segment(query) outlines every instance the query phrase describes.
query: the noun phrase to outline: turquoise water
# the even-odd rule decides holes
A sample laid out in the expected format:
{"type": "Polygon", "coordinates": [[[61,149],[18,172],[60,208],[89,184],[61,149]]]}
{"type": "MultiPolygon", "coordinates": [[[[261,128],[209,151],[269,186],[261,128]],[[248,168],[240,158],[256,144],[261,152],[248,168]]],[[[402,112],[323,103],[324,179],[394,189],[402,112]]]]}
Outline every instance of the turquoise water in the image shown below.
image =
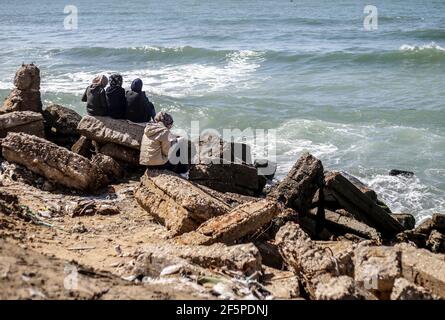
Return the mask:
{"type": "Polygon", "coordinates": [[[151,98],[158,109],[168,110],[174,115],[176,127],[188,129],[192,120],[199,120],[202,128],[260,128],[277,130],[278,178],[283,177],[302,152],[309,151],[320,158],[327,168],[345,170],[370,184],[395,212],[412,212],[420,219],[434,212],[445,211],[445,1],[371,1],[378,9],[379,20],[378,31],[365,31],[363,27],[364,8],[368,1],[284,0],[132,1],[132,5],[118,1],[27,1],[1,2],[0,19],[0,99],[7,96],[16,67],[24,61],[37,63],[42,69],[42,92],[45,103],[57,103],[74,108],[82,114],[85,110],[79,99],[83,90],[96,73],[122,72],[127,86],[134,77],[141,77],[151,98]],[[63,29],[63,8],[66,3],[76,5],[79,12],[77,30],[71,31],[63,29]],[[411,170],[416,173],[415,178],[389,177],[386,172],[394,168],[411,170]]]}

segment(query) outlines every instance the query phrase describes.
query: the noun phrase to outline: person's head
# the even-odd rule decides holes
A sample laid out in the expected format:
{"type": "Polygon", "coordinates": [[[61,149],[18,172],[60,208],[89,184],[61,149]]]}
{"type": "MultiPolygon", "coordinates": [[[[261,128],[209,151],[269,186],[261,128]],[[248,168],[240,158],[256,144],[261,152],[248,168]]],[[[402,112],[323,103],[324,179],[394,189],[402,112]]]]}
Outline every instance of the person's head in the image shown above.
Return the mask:
{"type": "Polygon", "coordinates": [[[131,90],[135,92],[140,92],[142,91],[143,83],[141,79],[137,78],[134,80],[133,81],[131,85],[131,90]]]}
{"type": "Polygon", "coordinates": [[[92,86],[94,87],[98,87],[99,86],[103,88],[105,88],[107,86],[108,82],[108,78],[104,75],[97,75],[97,76],[93,78],[92,82],[92,86]]]}
{"type": "Polygon", "coordinates": [[[168,128],[169,130],[173,125],[173,117],[169,114],[165,112],[162,111],[157,113],[154,119],[155,122],[160,122],[164,124],[164,126],[168,128]]]}
{"type": "Polygon", "coordinates": [[[123,81],[123,79],[121,75],[119,74],[112,74],[110,77],[110,87],[122,87],[123,81]]]}

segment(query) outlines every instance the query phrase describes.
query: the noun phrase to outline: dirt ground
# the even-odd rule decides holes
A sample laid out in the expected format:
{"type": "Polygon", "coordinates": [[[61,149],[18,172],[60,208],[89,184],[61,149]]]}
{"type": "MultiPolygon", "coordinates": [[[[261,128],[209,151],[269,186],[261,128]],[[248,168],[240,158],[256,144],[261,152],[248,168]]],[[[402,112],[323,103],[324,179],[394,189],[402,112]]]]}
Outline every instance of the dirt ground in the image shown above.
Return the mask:
{"type": "MultiPolygon", "coordinates": [[[[38,223],[27,221],[14,215],[0,214],[0,299],[216,299],[212,291],[201,287],[191,281],[179,278],[153,279],[149,282],[129,281],[122,272],[123,267],[131,262],[133,252],[145,244],[171,241],[168,231],[139,206],[132,193],[139,182],[138,175],[122,183],[112,185],[104,192],[93,197],[84,197],[68,190],[49,192],[2,175],[0,191],[17,196],[21,205],[27,206],[38,218],[38,223]],[[65,213],[67,204],[89,199],[111,203],[119,209],[120,213],[112,215],[97,215],[73,217],[65,213]]],[[[279,279],[270,283],[271,291],[277,290],[277,297],[289,298],[288,293],[279,282],[286,283],[293,274],[268,268],[265,275],[268,279],[279,279]]]]}

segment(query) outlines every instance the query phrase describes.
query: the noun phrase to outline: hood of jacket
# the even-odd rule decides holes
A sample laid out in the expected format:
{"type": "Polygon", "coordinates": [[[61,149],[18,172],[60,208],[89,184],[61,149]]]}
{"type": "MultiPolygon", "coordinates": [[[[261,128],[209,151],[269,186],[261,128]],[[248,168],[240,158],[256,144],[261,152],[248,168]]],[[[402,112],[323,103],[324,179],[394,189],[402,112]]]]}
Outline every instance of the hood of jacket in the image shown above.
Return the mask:
{"type": "Polygon", "coordinates": [[[144,133],[147,137],[153,140],[159,139],[161,136],[169,132],[169,131],[162,123],[158,122],[154,123],[155,122],[151,122],[147,124],[145,128],[144,133]]]}

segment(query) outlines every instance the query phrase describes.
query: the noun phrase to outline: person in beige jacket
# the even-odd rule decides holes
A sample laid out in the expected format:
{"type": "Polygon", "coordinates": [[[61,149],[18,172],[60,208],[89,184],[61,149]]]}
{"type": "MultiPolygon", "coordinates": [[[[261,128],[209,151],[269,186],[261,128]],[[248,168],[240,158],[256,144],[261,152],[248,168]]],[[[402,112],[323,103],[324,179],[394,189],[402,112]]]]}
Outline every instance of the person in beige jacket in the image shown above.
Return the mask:
{"type": "Polygon", "coordinates": [[[170,130],[173,125],[173,120],[172,116],[164,112],[160,112],[155,115],[154,122],[147,123],[141,143],[140,164],[153,169],[164,169],[174,171],[178,173],[184,173],[188,171],[188,167],[183,164],[172,165],[169,161],[169,151],[177,141],[176,137],[171,135],[170,130]]]}

